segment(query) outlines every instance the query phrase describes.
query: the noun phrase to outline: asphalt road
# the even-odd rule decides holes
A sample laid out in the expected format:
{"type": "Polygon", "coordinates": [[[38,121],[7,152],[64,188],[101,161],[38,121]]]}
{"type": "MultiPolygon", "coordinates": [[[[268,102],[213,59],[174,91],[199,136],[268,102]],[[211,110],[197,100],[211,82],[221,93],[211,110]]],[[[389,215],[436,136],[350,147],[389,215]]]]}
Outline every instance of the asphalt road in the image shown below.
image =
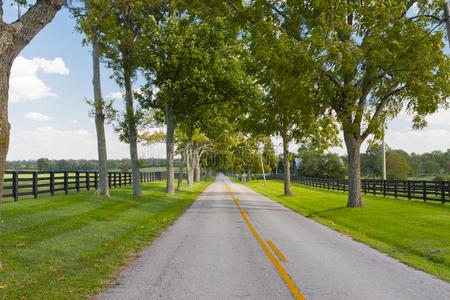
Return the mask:
{"type": "Polygon", "coordinates": [[[435,278],[428,274],[411,268],[369,247],[294,212],[277,203],[254,192],[241,185],[230,183],[226,177],[219,176],[216,182],[208,187],[187,211],[140,256],[131,267],[124,271],[114,287],[99,295],[99,299],[292,299],[297,289],[305,299],[378,299],[409,299],[450,299],[450,284],[435,278]],[[277,255],[266,240],[271,241],[282,254],[277,255]],[[234,201],[226,186],[225,181],[238,201],[234,201]],[[280,260],[283,254],[288,261],[280,260]]]}

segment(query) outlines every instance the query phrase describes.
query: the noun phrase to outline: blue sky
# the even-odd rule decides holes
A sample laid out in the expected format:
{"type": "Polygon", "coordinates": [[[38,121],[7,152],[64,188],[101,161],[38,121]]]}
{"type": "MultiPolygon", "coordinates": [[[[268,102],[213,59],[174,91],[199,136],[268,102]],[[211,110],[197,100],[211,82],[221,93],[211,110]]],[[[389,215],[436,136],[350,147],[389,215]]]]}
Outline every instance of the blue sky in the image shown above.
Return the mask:
{"type": "MultiPolygon", "coordinates": [[[[92,98],[92,65],[89,47],[82,47],[82,37],[74,28],[74,23],[67,10],[64,9],[58,13],[53,22],[46,26],[19,55],[12,72],[10,93],[9,118],[11,125],[11,139],[8,160],[48,158],[53,159],[97,159],[95,128],[94,121],[88,117],[89,106],[82,99],[92,98]]],[[[409,152],[421,153],[436,150],[446,151],[450,146],[450,110],[441,112],[429,118],[429,126],[421,131],[412,131],[410,119],[405,114],[389,123],[385,142],[392,148],[403,149],[409,152]]],[[[122,158],[129,157],[129,146],[120,142],[110,126],[107,126],[107,145],[109,158],[122,158]]],[[[104,96],[117,95],[120,90],[113,80],[109,78],[111,72],[102,67],[102,87],[104,96]]],[[[165,157],[165,146],[160,144],[149,147],[140,147],[139,153],[141,157],[165,157]]],[[[11,21],[17,14],[17,8],[4,4],[5,21],[11,21]]],[[[122,99],[116,99],[116,108],[123,108],[122,99]]],[[[344,154],[345,150],[341,148],[333,148],[332,151],[344,154]]],[[[297,152],[293,144],[291,150],[297,152]]]]}
{"type": "MultiPolygon", "coordinates": [[[[95,127],[93,120],[88,116],[89,106],[84,102],[85,98],[92,99],[92,62],[90,54],[90,47],[82,47],[82,35],[74,30],[75,24],[67,10],[63,9],[59,12],[51,23],[45,27],[19,55],[12,73],[10,93],[9,118],[11,125],[11,139],[8,160],[31,159],[46,157],[53,159],[80,159],[84,158],[91,159],[97,158],[95,127]]],[[[129,149],[127,145],[119,141],[111,126],[107,126],[107,142],[109,158],[124,158],[129,157],[129,149]]],[[[116,94],[120,91],[114,80],[109,78],[111,72],[103,66],[102,71],[102,86],[104,96],[116,94]]],[[[165,148],[162,144],[149,147],[140,147],[140,156],[165,156],[165,148]]],[[[4,4],[5,21],[12,21],[17,15],[17,8],[4,4]]],[[[116,107],[122,109],[123,104],[121,99],[115,99],[116,107]]]]}

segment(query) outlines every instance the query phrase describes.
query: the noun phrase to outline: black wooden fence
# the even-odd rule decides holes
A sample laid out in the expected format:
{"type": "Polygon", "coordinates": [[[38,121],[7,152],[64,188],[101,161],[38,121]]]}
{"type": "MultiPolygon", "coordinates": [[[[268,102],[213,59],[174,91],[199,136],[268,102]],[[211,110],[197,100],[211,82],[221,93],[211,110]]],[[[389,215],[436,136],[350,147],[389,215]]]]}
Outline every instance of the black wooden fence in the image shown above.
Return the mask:
{"type": "MultiPolygon", "coordinates": [[[[399,197],[411,199],[417,199],[425,201],[439,201],[443,203],[450,202],[450,181],[423,181],[401,180],[388,180],[366,179],[362,179],[361,184],[362,192],[366,194],[399,197]]],[[[316,178],[296,176],[291,176],[291,182],[297,183],[317,188],[347,192],[348,190],[348,179],[342,179],[316,178]]],[[[283,180],[283,174],[274,174],[266,176],[267,179],[276,179],[283,180]]]]}
{"type": "MultiPolygon", "coordinates": [[[[75,190],[78,192],[82,189],[90,190],[98,188],[98,171],[5,171],[4,188],[3,198],[14,198],[14,201],[18,201],[19,197],[26,196],[32,196],[36,198],[41,194],[51,194],[52,197],[56,192],[64,191],[66,194],[71,190],[75,190]]],[[[125,186],[132,184],[132,175],[128,172],[108,172],[109,188],[113,188],[125,186]]],[[[166,172],[141,172],[140,175],[141,182],[150,182],[166,180],[166,172]]],[[[176,179],[179,174],[175,174],[176,179]]]]}

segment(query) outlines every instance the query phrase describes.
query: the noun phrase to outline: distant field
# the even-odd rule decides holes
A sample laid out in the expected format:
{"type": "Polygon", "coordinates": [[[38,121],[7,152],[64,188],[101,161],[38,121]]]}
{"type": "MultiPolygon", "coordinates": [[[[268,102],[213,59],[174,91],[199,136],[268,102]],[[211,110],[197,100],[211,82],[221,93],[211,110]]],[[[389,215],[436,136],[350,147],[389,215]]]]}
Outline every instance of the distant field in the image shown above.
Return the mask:
{"type": "MultiPolygon", "coordinates": [[[[438,175],[420,175],[422,176],[418,176],[412,177],[412,176],[407,178],[407,180],[420,180],[418,181],[422,180],[431,181],[437,176],[440,176],[438,175]]],[[[443,175],[445,177],[449,175],[443,175]]]]}
{"type": "Polygon", "coordinates": [[[412,266],[433,274],[445,280],[450,281],[450,211],[450,204],[446,204],[388,198],[370,195],[363,195],[366,207],[358,209],[346,208],[347,194],[342,192],[336,192],[316,189],[292,183],[293,196],[283,196],[283,181],[268,181],[266,187],[261,180],[246,182],[246,186],[279,202],[291,209],[320,222],[351,237],[356,240],[361,241],[412,266]]]}
{"type": "Polygon", "coordinates": [[[0,259],[4,266],[0,273],[0,299],[89,299],[96,293],[107,287],[123,268],[136,258],[138,251],[147,246],[181,214],[212,181],[196,183],[191,190],[186,189],[173,195],[165,194],[165,181],[143,184],[143,199],[132,197],[132,187],[111,189],[111,199],[95,196],[90,192],[72,193],[68,195],[61,195],[24,199],[15,203],[4,203],[0,231],[1,250],[0,259]]]}
{"type": "MultiPolygon", "coordinates": [[[[164,172],[166,171],[166,167],[151,167],[147,168],[144,168],[140,169],[142,173],[143,172],[164,172]]],[[[174,172],[178,172],[179,171],[179,167],[174,167],[174,172]]]]}

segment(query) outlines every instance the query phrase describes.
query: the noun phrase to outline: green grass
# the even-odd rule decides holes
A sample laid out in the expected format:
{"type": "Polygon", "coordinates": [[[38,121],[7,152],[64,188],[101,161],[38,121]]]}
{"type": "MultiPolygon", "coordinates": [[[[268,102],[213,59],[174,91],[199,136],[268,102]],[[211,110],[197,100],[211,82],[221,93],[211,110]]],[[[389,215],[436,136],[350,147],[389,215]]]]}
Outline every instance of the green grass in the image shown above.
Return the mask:
{"type": "Polygon", "coordinates": [[[291,209],[352,237],[388,254],[409,265],[435,275],[450,282],[450,205],[446,204],[394,199],[368,195],[363,195],[365,208],[346,208],[347,197],[346,193],[315,189],[297,184],[292,184],[293,196],[283,196],[283,181],[267,181],[267,186],[264,186],[262,180],[246,182],[246,186],[279,202],[291,209]]]}
{"type": "Polygon", "coordinates": [[[0,273],[0,299],[58,299],[86,299],[105,288],[136,255],[141,249],[147,246],[182,213],[212,181],[195,184],[192,189],[179,192],[174,195],[168,195],[164,192],[165,182],[144,183],[142,187],[144,198],[131,197],[132,188],[111,189],[111,199],[95,196],[90,192],[71,193],[67,195],[58,195],[54,197],[42,197],[4,204],[0,232],[0,258],[4,266],[0,273]]]}

